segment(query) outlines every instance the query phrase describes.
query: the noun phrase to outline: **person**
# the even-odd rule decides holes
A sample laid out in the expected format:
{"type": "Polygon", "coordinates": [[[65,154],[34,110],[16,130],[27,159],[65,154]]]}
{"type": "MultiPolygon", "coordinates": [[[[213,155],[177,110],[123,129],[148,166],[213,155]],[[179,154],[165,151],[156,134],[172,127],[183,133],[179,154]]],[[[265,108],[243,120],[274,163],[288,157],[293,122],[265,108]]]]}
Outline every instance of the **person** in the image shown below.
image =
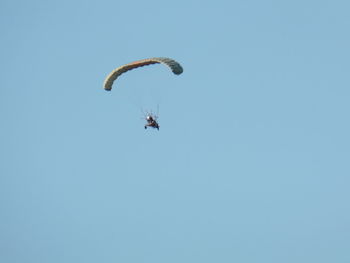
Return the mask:
{"type": "Polygon", "coordinates": [[[148,123],[154,122],[154,120],[152,116],[151,115],[147,115],[146,119],[148,123]]]}

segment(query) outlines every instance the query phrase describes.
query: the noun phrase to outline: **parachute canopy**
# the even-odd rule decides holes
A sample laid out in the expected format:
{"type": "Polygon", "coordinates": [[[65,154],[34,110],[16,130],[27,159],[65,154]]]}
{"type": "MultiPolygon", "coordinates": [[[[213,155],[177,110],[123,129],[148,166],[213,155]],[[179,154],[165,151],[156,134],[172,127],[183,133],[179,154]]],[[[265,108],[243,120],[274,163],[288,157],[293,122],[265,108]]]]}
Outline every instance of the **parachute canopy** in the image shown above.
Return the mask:
{"type": "Polygon", "coordinates": [[[117,68],[110,73],[106,78],[104,82],[104,89],[108,91],[110,91],[112,88],[113,83],[119,76],[128,71],[136,68],[146,66],[146,65],[157,64],[161,63],[167,66],[171,69],[174,74],[178,75],[182,73],[183,69],[179,63],[172,59],[163,57],[157,57],[155,58],[144,59],[130,63],[117,68]]]}

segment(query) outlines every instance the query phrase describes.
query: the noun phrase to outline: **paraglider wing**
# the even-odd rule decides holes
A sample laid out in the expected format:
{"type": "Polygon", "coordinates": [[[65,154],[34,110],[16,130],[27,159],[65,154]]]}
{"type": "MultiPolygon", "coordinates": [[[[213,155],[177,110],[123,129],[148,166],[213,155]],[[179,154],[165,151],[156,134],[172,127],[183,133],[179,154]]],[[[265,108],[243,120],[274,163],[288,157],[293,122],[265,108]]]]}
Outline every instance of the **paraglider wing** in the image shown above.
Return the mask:
{"type": "Polygon", "coordinates": [[[113,83],[119,76],[128,71],[136,68],[146,66],[146,65],[157,64],[161,63],[167,66],[171,69],[174,74],[178,75],[182,73],[183,69],[179,63],[172,59],[168,58],[160,57],[155,57],[157,58],[152,58],[136,61],[122,66],[117,68],[110,73],[106,78],[104,82],[104,89],[108,91],[110,91],[112,88],[113,83]]]}

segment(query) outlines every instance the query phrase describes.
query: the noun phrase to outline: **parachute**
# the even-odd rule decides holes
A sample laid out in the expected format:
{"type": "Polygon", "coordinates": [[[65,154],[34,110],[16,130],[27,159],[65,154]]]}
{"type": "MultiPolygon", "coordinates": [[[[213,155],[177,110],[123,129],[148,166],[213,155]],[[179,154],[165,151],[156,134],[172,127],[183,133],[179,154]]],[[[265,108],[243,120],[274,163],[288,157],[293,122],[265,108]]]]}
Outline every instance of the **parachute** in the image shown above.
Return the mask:
{"type": "Polygon", "coordinates": [[[119,76],[128,71],[136,68],[141,67],[148,65],[155,64],[163,64],[167,66],[171,69],[174,74],[178,75],[182,73],[183,69],[179,63],[172,59],[163,57],[156,57],[154,58],[144,59],[127,64],[117,68],[110,73],[106,78],[104,82],[104,89],[108,91],[110,91],[114,82],[119,76]]]}

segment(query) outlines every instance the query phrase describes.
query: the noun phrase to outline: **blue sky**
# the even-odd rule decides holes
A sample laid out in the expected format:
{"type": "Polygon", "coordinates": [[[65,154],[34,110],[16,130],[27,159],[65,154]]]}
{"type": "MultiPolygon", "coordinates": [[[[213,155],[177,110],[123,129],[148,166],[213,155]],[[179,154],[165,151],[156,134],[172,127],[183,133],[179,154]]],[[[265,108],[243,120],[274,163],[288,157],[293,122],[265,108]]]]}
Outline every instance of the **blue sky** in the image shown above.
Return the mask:
{"type": "Polygon", "coordinates": [[[193,1],[189,0],[169,1],[5,1],[0,2],[1,57],[0,70],[1,163],[0,168],[0,261],[5,263],[76,262],[204,262],[287,262],[350,262],[350,209],[349,205],[350,147],[349,100],[350,22],[348,1],[193,1]],[[120,78],[111,93],[103,90],[103,80],[112,69],[135,60],[159,56],[172,57],[184,66],[183,75],[175,76],[166,67],[154,65],[127,73],[120,78]],[[141,109],[154,109],[160,104],[160,131],[143,129],[141,109]]]}

